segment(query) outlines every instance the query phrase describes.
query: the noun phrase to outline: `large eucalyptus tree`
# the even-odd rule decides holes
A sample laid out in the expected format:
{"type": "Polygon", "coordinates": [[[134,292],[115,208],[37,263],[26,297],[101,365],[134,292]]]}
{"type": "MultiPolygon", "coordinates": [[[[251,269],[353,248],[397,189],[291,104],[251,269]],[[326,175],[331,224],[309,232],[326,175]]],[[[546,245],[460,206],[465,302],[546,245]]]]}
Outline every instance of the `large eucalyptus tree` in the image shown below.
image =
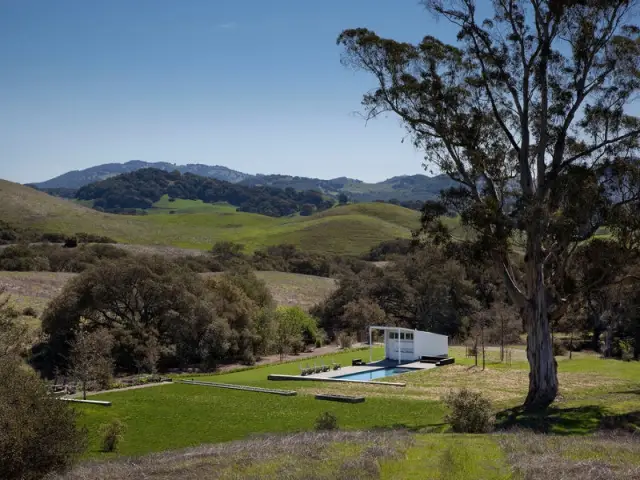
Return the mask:
{"type": "Polygon", "coordinates": [[[638,199],[637,157],[640,133],[640,121],[633,113],[633,102],[640,88],[640,30],[633,24],[638,5],[628,0],[496,0],[484,2],[494,11],[491,18],[480,20],[475,0],[424,1],[427,10],[458,28],[457,42],[453,46],[428,35],[417,45],[382,38],[368,29],[347,29],[337,40],[344,50],[343,62],[373,75],[378,86],[364,96],[363,103],[368,119],[389,111],[400,117],[417,147],[425,151],[425,166],[435,166],[460,184],[442,195],[443,201],[460,212],[463,221],[477,231],[475,238],[503,272],[511,299],[520,308],[528,335],[527,353],[530,366],[530,383],[525,409],[546,408],[557,396],[558,382],[549,329],[549,316],[561,311],[563,274],[577,245],[595,235],[599,228],[614,221],[618,209],[638,199]],[[516,274],[510,253],[515,237],[523,240],[524,264],[523,275],[516,274]]]}

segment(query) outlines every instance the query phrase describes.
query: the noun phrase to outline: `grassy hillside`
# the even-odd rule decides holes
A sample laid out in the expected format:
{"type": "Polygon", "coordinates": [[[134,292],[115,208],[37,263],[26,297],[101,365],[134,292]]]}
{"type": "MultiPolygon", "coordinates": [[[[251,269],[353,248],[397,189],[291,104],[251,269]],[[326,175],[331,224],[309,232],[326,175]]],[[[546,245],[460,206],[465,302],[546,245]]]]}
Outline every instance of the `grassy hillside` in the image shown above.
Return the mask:
{"type": "Polygon", "coordinates": [[[165,198],[158,202],[151,214],[144,216],[112,215],[98,212],[64,199],[53,197],[25,186],[0,180],[0,218],[12,224],[40,231],[67,233],[84,232],[108,236],[120,242],[147,245],[168,245],[187,248],[208,249],[215,242],[225,240],[243,243],[250,250],[269,245],[291,242],[303,250],[341,254],[361,254],[382,241],[410,235],[410,230],[418,226],[418,213],[402,207],[381,203],[348,205],[308,217],[295,216],[275,218],[235,211],[231,206],[184,200],[170,202],[165,198]]]}

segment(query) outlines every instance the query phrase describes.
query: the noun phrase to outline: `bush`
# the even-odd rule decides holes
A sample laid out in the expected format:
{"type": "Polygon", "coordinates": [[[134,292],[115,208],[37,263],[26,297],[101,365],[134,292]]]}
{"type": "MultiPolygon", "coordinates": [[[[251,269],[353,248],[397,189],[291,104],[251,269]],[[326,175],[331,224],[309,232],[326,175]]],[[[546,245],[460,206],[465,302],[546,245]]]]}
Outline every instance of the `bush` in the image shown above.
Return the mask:
{"type": "Polygon", "coordinates": [[[29,306],[29,307],[24,308],[23,312],[22,313],[24,316],[37,317],[38,315],[35,309],[34,308],[29,306]]]}
{"type": "Polygon", "coordinates": [[[105,236],[92,234],[83,232],[75,233],[75,237],[79,243],[86,243],[109,244],[114,244],[118,242],[110,237],[105,236]]]}
{"type": "Polygon", "coordinates": [[[350,348],[353,344],[353,338],[349,334],[345,332],[341,332],[338,337],[338,341],[341,348],[345,349],[350,348]]]}
{"type": "Polygon", "coordinates": [[[70,238],[65,239],[64,246],[64,248],[75,248],[78,246],[78,242],[77,238],[73,237],[68,237],[70,238]]]}
{"type": "Polygon", "coordinates": [[[316,419],[315,426],[315,430],[319,431],[323,431],[338,430],[338,422],[337,417],[333,414],[329,412],[324,412],[316,419]]]}
{"type": "Polygon", "coordinates": [[[102,452],[113,452],[117,451],[118,445],[122,438],[126,426],[118,419],[113,419],[111,423],[102,425],[101,429],[102,437],[102,452]]]}
{"type": "Polygon", "coordinates": [[[445,421],[449,423],[453,431],[459,433],[485,433],[489,432],[493,429],[495,418],[490,401],[482,396],[481,394],[465,388],[457,392],[451,391],[443,400],[450,409],[450,413],[445,417],[445,421]]]}
{"type": "Polygon", "coordinates": [[[77,428],[77,409],[49,394],[45,385],[37,376],[18,360],[5,357],[0,360],[0,477],[4,480],[33,480],[40,479],[51,473],[61,473],[70,468],[86,446],[86,432],[77,428]]]}
{"type": "Polygon", "coordinates": [[[556,356],[563,356],[567,354],[567,349],[564,344],[560,341],[558,340],[554,340],[553,345],[553,355],[556,356]]]}

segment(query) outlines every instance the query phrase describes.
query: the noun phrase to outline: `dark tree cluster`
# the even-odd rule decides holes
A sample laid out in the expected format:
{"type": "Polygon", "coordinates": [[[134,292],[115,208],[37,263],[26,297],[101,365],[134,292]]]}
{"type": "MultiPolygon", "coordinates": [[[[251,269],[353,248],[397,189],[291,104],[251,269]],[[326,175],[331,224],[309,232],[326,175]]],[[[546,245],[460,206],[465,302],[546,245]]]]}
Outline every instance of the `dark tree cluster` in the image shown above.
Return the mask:
{"type": "Polygon", "coordinates": [[[430,331],[464,339],[468,336],[469,318],[478,308],[473,284],[467,277],[464,267],[454,259],[448,257],[442,249],[433,247],[419,249],[405,256],[399,257],[386,268],[371,268],[341,278],[336,292],[311,312],[320,319],[320,325],[333,338],[343,331],[354,333],[361,331],[375,318],[379,322],[430,331]],[[368,311],[372,313],[363,317],[358,311],[368,311]]]}
{"type": "Polygon", "coordinates": [[[94,208],[108,212],[117,213],[138,209],[147,210],[164,195],[174,198],[193,200],[200,200],[206,203],[226,202],[237,207],[239,211],[277,217],[291,215],[302,211],[307,215],[314,211],[321,211],[331,207],[334,201],[325,199],[321,193],[313,190],[297,191],[292,188],[283,189],[265,186],[244,186],[188,173],[168,172],[161,170],[148,168],[120,175],[82,187],[76,192],[76,199],[93,201],[94,208]]]}
{"type": "Polygon", "coordinates": [[[0,270],[11,271],[38,271],[69,272],[76,273],[81,272],[92,266],[104,261],[116,259],[129,256],[125,250],[106,244],[79,245],[75,248],[65,248],[59,245],[44,244],[32,245],[17,244],[0,249],[0,270]]]}
{"type": "MultiPolygon", "coordinates": [[[[71,373],[78,368],[70,362],[80,333],[89,336],[100,330],[102,338],[108,338],[115,372],[153,372],[196,365],[208,369],[224,362],[241,362],[252,365],[259,356],[276,352],[273,333],[278,327],[278,322],[291,320],[288,310],[276,309],[266,285],[248,270],[236,270],[219,275],[201,277],[180,265],[157,256],[139,256],[135,262],[123,259],[102,263],[71,280],[60,295],[51,302],[41,317],[45,341],[33,348],[32,364],[45,375],[50,376],[56,371],[71,373]]],[[[305,337],[301,334],[309,329],[309,320],[303,315],[297,337],[294,327],[290,338],[300,338],[314,344],[317,339],[305,337]]]]}

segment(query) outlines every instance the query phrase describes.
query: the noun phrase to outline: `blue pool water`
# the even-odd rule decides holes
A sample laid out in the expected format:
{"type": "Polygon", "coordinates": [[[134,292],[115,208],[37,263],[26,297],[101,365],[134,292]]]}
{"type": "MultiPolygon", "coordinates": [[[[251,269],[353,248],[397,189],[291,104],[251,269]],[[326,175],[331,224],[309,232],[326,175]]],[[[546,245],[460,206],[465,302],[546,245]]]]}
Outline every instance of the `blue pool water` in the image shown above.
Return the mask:
{"type": "Polygon", "coordinates": [[[380,369],[363,372],[348,374],[332,378],[355,380],[362,380],[367,381],[385,377],[413,371],[414,369],[403,368],[399,367],[389,367],[380,369]]]}

